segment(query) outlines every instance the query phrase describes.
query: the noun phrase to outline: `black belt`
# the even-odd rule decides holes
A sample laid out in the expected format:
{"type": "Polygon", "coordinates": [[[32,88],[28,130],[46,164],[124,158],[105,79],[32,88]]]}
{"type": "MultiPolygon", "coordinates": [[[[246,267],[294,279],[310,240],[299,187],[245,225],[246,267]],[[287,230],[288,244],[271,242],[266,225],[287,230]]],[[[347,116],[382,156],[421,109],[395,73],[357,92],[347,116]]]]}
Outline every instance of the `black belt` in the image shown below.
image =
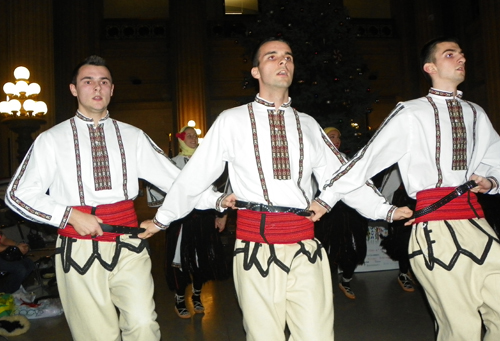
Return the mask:
{"type": "Polygon", "coordinates": [[[309,210],[289,207],[273,206],[252,202],[248,202],[236,200],[235,207],[242,208],[250,210],[259,212],[280,213],[293,213],[297,215],[306,217],[310,216],[315,213],[309,210]]]}
{"type": "Polygon", "coordinates": [[[129,234],[133,236],[131,237],[137,237],[137,235],[145,231],[146,230],[145,228],[135,227],[131,227],[115,225],[112,225],[100,223],[100,226],[103,232],[117,233],[124,234],[129,234]]]}
{"type": "Polygon", "coordinates": [[[424,208],[414,212],[413,218],[418,218],[434,211],[441,207],[470,190],[471,189],[477,186],[476,182],[473,180],[471,180],[457,187],[450,193],[441,199],[430,205],[424,208]]]}

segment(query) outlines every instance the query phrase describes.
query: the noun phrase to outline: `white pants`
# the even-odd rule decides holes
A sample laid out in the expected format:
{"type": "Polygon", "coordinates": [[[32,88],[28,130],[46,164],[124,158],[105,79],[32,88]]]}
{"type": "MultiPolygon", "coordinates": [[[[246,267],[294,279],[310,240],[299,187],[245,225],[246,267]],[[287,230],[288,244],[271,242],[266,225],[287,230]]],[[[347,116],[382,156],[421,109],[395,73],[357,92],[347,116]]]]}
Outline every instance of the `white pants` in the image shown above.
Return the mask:
{"type": "Polygon", "coordinates": [[[322,248],[318,251],[319,241],[310,239],[297,244],[276,244],[272,245],[255,243],[247,243],[237,239],[235,246],[235,255],[233,263],[235,285],[240,306],[243,312],[243,322],[248,340],[267,341],[271,340],[276,341],[285,340],[284,328],[287,324],[291,335],[289,340],[316,341],[326,341],[333,340],[333,324],[334,320],[332,282],[329,263],[326,252],[322,248]],[[253,254],[254,248],[258,249],[257,253],[253,254]]]}
{"type": "MultiPolygon", "coordinates": [[[[60,253],[56,257],[56,272],[58,288],[65,315],[73,337],[74,341],[112,341],[116,340],[145,341],[160,340],[160,331],[156,318],[155,305],[153,299],[154,286],[151,271],[151,261],[147,250],[137,253],[122,248],[120,257],[116,266],[112,271],[105,270],[96,259],[86,274],[81,275],[72,267],[68,273],[64,273],[60,253]]],[[[82,266],[86,263],[92,253],[92,241],[79,239],[72,246],[72,259],[82,266]]],[[[99,253],[106,262],[110,263],[115,252],[116,242],[98,242],[99,253]]],[[[122,235],[121,240],[136,246],[140,243],[140,239],[132,239],[122,235]]],[[[61,246],[61,237],[57,241],[57,247],[61,246]]]]}
{"type": "Polygon", "coordinates": [[[496,239],[496,234],[484,219],[472,219],[479,227],[473,225],[467,220],[458,220],[446,221],[437,221],[427,222],[428,226],[424,229],[424,223],[414,224],[409,246],[409,253],[415,252],[422,253],[410,259],[411,266],[414,273],[424,289],[430,305],[434,313],[438,330],[437,341],[463,341],[480,340],[481,336],[482,321],[487,330],[484,340],[496,341],[500,340],[500,245],[496,239]]]}

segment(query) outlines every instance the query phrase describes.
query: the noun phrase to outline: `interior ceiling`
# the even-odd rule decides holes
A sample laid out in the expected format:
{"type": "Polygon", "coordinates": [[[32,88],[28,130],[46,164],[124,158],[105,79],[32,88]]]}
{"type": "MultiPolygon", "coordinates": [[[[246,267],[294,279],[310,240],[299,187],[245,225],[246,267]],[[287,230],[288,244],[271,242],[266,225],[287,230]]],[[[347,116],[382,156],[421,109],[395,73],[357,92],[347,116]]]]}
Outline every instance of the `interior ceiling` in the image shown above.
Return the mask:
{"type": "MultiPolygon", "coordinates": [[[[168,0],[104,0],[104,18],[110,19],[113,18],[139,18],[143,19],[160,18],[168,18],[169,14],[168,7],[169,7],[168,0]]],[[[348,9],[351,17],[356,18],[391,18],[390,7],[390,0],[344,0],[344,4],[348,9]]],[[[241,9],[246,13],[256,11],[258,0],[225,0],[225,6],[235,12],[241,9]]]]}

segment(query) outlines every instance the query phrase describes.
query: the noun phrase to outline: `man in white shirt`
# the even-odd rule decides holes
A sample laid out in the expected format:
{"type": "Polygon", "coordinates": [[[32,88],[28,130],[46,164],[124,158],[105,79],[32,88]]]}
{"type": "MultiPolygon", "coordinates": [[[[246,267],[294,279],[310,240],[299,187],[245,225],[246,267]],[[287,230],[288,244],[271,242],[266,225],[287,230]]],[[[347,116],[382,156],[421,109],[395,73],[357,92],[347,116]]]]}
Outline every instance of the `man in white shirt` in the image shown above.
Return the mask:
{"type": "MultiPolygon", "coordinates": [[[[233,194],[219,200],[217,209],[225,206],[238,207],[234,268],[234,279],[248,340],[283,340],[286,324],[294,340],[333,340],[333,310],[332,281],[326,253],[314,235],[314,223],[306,217],[318,206],[331,208],[330,203],[314,196],[312,183],[313,173],[319,183],[324,183],[345,160],[313,118],[292,108],[288,92],[294,73],[294,60],[289,43],[273,38],[262,43],[255,56],[251,73],[259,82],[259,93],[253,102],[221,113],[167,195],[153,220],[142,223],[151,233],[190,212],[201,192],[210,186],[223,172],[226,161],[233,194]]],[[[366,186],[343,199],[371,219],[400,219],[411,216],[411,210],[404,208],[398,209],[386,203],[384,198],[372,187],[366,186]]]]}
{"type": "Polygon", "coordinates": [[[107,109],[114,90],[111,73],[104,60],[97,56],[91,56],[75,68],[69,91],[78,99],[78,109],[75,116],[40,134],[28,152],[9,185],[6,195],[6,203],[17,213],[27,219],[54,226],[58,229],[56,264],[57,283],[66,318],[74,340],[160,340],[160,332],[154,308],[153,294],[154,290],[147,238],[154,234],[150,232],[136,233],[138,224],[133,202],[139,192],[139,177],[167,192],[180,171],[157,145],[140,129],[112,119],[107,109]],[[104,232],[101,223],[131,227],[109,232],[104,232]]]}
{"type": "MultiPolygon", "coordinates": [[[[500,243],[494,231],[487,223],[476,196],[468,191],[494,194],[498,193],[500,174],[500,138],[492,126],[484,110],[476,104],[462,99],[462,93],[456,87],[465,80],[465,57],[456,39],[438,38],[424,46],[421,57],[423,71],[432,81],[432,87],[427,96],[398,104],[365,147],[357,153],[351,161],[336,172],[324,187],[327,200],[337,199],[362,185],[366,179],[394,164],[398,164],[403,182],[409,196],[417,200],[414,223],[409,246],[409,252],[412,269],[425,291],[437,322],[438,340],[480,340],[483,321],[486,328],[485,340],[500,340],[500,243]]],[[[320,218],[324,211],[317,211],[313,219],[320,218]]]]}

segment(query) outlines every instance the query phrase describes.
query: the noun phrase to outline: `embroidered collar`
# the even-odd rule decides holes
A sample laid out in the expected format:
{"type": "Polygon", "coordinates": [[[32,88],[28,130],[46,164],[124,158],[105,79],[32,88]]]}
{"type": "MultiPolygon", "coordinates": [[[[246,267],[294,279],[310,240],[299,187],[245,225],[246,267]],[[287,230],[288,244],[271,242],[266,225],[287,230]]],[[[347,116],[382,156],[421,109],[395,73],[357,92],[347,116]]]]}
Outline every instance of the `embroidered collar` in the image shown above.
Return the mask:
{"type": "MultiPolygon", "coordinates": [[[[93,119],[88,117],[84,115],[80,112],[77,110],[76,114],[75,114],[77,118],[81,119],[82,120],[87,123],[93,123],[93,119]]],[[[102,123],[110,117],[109,115],[109,111],[107,111],[106,115],[102,118],[101,118],[99,122],[102,123]]]]}
{"type": "MultiPolygon", "coordinates": [[[[255,98],[255,102],[256,102],[265,106],[270,107],[275,107],[275,104],[272,102],[270,102],[258,96],[260,95],[258,93],[255,98]]],[[[292,101],[290,97],[288,98],[288,102],[282,104],[281,107],[286,108],[290,107],[292,101]]]]}
{"type": "MultiPolygon", "coordinates": [[[[431,94],[444,97],[455,97],[453,94],[453,92],[446,91],[433,88],[430,88],[429,90],[429,94],[431,94]]],[[[456,97],[461,98],[462,98],[463,94],[463,92],[459,90],[457,90],[457,94],[456,97]]]]}

